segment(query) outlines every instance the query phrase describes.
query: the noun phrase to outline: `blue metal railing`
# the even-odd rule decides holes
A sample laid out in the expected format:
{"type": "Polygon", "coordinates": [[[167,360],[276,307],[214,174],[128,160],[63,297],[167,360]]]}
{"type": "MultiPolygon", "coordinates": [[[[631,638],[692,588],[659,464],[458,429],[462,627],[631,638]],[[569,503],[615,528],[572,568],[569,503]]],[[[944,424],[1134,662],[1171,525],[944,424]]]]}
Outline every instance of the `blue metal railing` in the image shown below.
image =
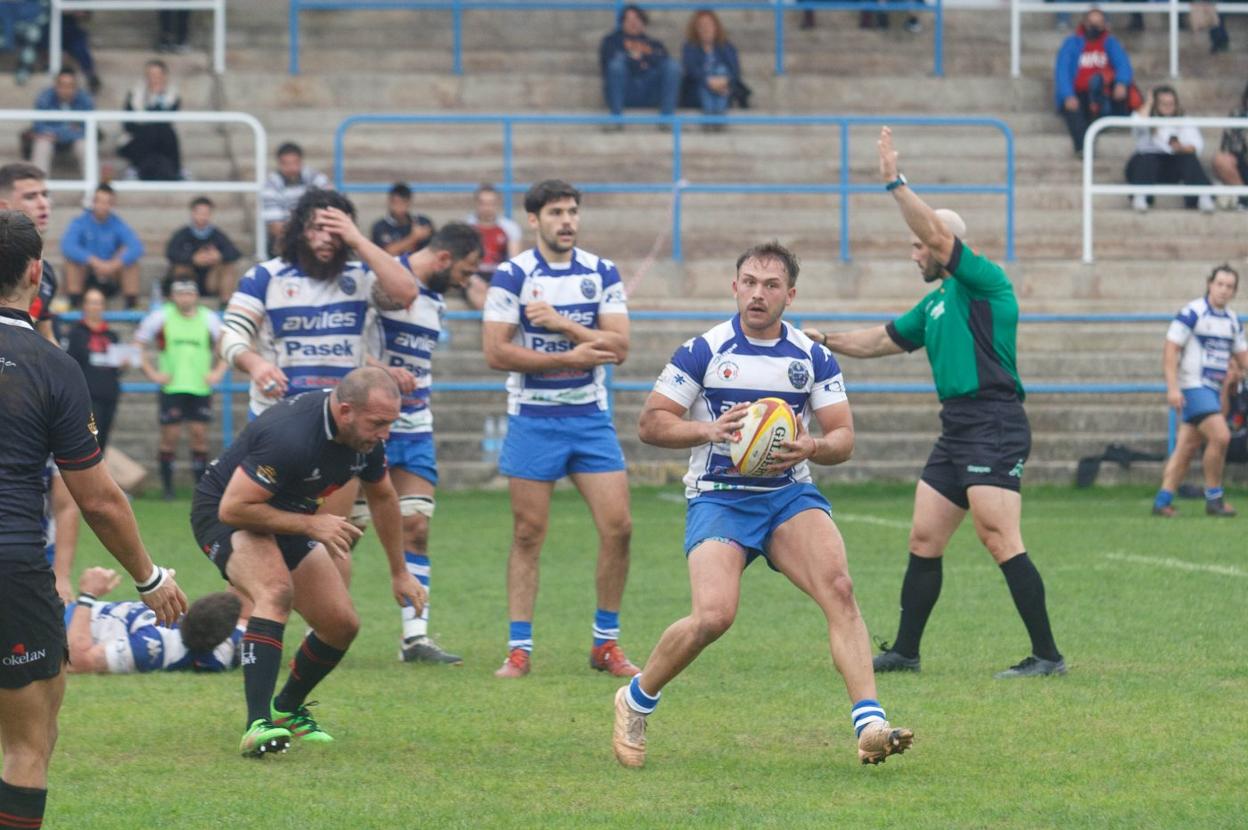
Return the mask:
{"type": "MultiPolygon", "coordinates": [[[[915,192],[946,194],[1003,194],[1006,201],[1005,260],[1015,260],[1015,143],[1013,131],[1003,120],[987,117],[958,117],[819,115],[647,116],[476,114],[357,114],[340,122],[334,137],[335,187],[342,192],[386,193],[393,182],[355,182],[347,181],[345,139],[348,129],[361,124],[494,124],[502,128],[502,179],[498,186],[504,201],[504,216],[511,213],[514,194],[522,193],[529,185],[514,181],[514,132],[517,125],[597,125],[614,123],[670,126],[672,139],[671,182],[607,182],[577,183],[581,191],[589,193],[670,193],[672,200],[671,256],[678,262],[684,259],[681,233],[682,195],[728,193],[835,194],[840,196],[840,259],[845,262],[851,261],[849,234],[849,194],[884,194],[880,183],[850,183],[850,126],[874,126],[985,127],[1000,131],[1005,141],[1005,184],[912,184],[915,192]],[[682,136],[687,125],[725,124],[756,126],[838,126],[841,151],[839,181],[825,184],[730,182],[697,183],[688,181],[683,174],[682,136]]],[[[442,193],[470,193],[479,185],[475,182],[411,182],[413,190],[442,193]]]]}
{"type": "MultiPolygon", "coordinates": [[[[288,18],[289,36],[289,75],[300,74],[299,42],[299,13],[305,10],[353,11],[370,10],[401,10],[450,11],[452,16],[453,56],[453,73],[463,75],[463,14],[467,11],[611,11],[617,21],[626,0],[354,0],[289,0],[288,18]]],[[[783,0],[686,0],[682,2],[642,0],[636,4],[649,9],[694,11],[700,9],[769,11],[773,14],[775,75],[785,75],[785,13],[791,11],[851,11],[929,13],[933,15],[933,75],[943,78],[943,0],[936,0],[931,6],[921,2],[893,2],[883,5],[875,0],[798,0],[794,3],[783,0]]]]}
{"type": "MultiPolygon", "coordinates": [[[[1027,324],[1093,323],[1102,324],[1131,323],[1167,323],[1173,315],[1160,313],[1094,314],[1020,314],[1020,322],[1027,324]]],[[[1034,394],[1111,394],[1166,393],[1165,383],[1109,383],[1063,384],[1027,384],[1028,392],[1034,394]]],[[[856,313],[830,313],[793,313],[786,318],[790,324],[799,327],[805,323],[881,323],[895,319],[896,315],[876,312],[856,313]]],[[[221,421],[223,444],[228,446],[234,435],[233,403],[235,394],[247,394],[250,385],[232,379],[231,372],[213,390],[224,396],[221,421]]],[[[729,313],[721,311],[694,312],[633,310],[629,316],[633,321],[661,321],[716,322],[724,320],[729,313]]],[[[930,383],[856,383],[851,386],[854,393],[908,394],[933,394],[936,388],[930,383]]],[[[505,392],[505,385],[501,378],[495,381],[436,381],[435,392],[505,392]]],[[[615,392],[649,392],[653,386],[653,381],[620,381],[609,370],[607,381],[612,404],[615,392]]],[[[106,322],[138,323],[146,314],[138,311],[118,311],[105,313],[106,322]]],[[[159,385],[149,382],[123,382],[120,391],[127,393],[153,394],[159,391],[159,385]]],[[[480,311],[448,311],[444,318],[451,321],[481,321],[480,311]]],[[[1168,450],[1173,451],[1177,429],[1177,412],[1169,410],[1168,450]]],[[[58,320],[69,322],[80,319],[80,312],[60,314],[58,320]]]]}

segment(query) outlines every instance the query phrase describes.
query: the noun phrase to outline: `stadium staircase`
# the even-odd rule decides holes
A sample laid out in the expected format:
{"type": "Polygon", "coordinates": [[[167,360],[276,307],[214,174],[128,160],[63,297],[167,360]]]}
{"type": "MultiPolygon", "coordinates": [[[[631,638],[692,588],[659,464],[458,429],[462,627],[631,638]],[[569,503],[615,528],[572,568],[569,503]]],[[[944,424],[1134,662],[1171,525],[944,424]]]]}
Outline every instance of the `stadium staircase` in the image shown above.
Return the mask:
{"type": "MultiPolygon", "coordinates": [[[[931,77],[932,35],[904,33],[898,14],[888,31],[860,31],[851,13],[821,13],[815,31],[788,30],[788,75],[773,76],[771,16],[747,11],[721,15],[740,50],[757,113],[988,115],[1007,120],[1017,136],[1017,262],[1006,263],[1025,312],[1171,312],[1199,292],[1210,266],[1225,259],[1242,265],[1248,253],[1248,214],[1228,212],[1207,216],[1168,203],[1141,217],[1116,198],[1098,199],[1095,266],[1080,264],[1080,171],[1061,120],[1052,112],[1051,61],[1061,39],[1047,14],[1024,18],[1023,79],[1008,78],[1008,17],[1005,10],[952,10],[946,13],[945,78],[931,77]]],[[[334,127],[347,115],[363,112],[601,112],[595,48],[608,20],[604,13],[471,13],[466,16],[463,77],[450,73],[450,16],[431,12],[304,13],[301,17],[303,75],[287,76],[285,2],[231,4],[227,75],[214,81],[203,53],[169,57],[187,108],[246,110],[267,124],[271,148],[284,139],[302,143],[312,165],[330,170],[334,127]]],[[[616,260],[632,291],[633,308],[730,312],[728,288],[736,253],[756,241],[778,237],[804,259],[795,312],[902,312],[924,291],[908,255],[908,237],[891,201],[875,194],[851,197],[852,263],[839,262],[838,200],[834,197],[774,195],[686,196],[684,203],[684,264],[670,260],[669,195],[593,195],[587,200],[581,244],[616,260]]],[[[1029,480],[1069,482],[1079,456],[1099,454],[1111,441],[1154,452],[1165,448],[1166,412],[1159,395],[1035,395],[1028,406],[1035,437],[1029,480]]],[[[1021,371],[1027,383],[1158,383],[1163,324],[1032,324],[1020,334],[1021,371]]],[[[684,142],[685,177],[692,181],[831,182],[840,174],[836,128],[737,127],[718,135],[691,130],[684,142]]],[[[499,180],[502,136],[495,127],[441,126],[430,128],[357,128],[348,138],[348,180],[499,180]]],[[[515,137],[517,181],[557,175],[576,181],[670,181],[670,137],[646,126],[606,135],[592,127],[521,127],[515,137]]],[[[854,461],[827,474],[834,479],[914,478],[938,429],[934,396],[861,394],[853,398],[858,440],[854,461]]],[[[992,129],[899,129],[902,165],[912,182],[1004,182],[1003,140],[992,129]]],[[[449,485],[485,484],[495,478],[493,464],[481,454],[485,419],[501,412],[501,393],[435,393],[440,461],[449,485]]],[[[1248,25],[1232,18],[1233,53],[1210,58],[1204,34],[1184,33],[1180,92],[1188,113],[1218,115],[1227,112],[1248,78],[1248,25]]],[[[91,29],[105,86],[100,103],[118,107],[155,40],[154,15],[141,13],[97,14],[91,29]]],[[[187,164],[200,179],[250,175],[250,140],[244,130],[184,127],[181,131],[187,164]]],[[[119,209],[148,245],[145,279],[160,277],[164,241],[183,220],[189,195],[124,194],[119,209]]],[[[630,361],[616,373],[620,379],[651,380],[677,345],[708,325],[689,321],[636,321],[630,361]]],[[[615,405],[621,438],[638,481],[672,481],[683,469],[679,454],[642,447],[634,428],[643,393],[619,393],[615,405]]],[[[974,247],[998,259],[1006,248],[1003,196],[960,196],[934,200],[962,212],[974,247]]],[[[479,325],[455,320],[434,372],[446,380],[496,380],[479,355],[479,325]]],[[[135,394],[122,405],[115,440],[143,462],[154,456],[154,400],[135,394]]],[[[1166,80],[1166,43],[1161,16],[1149,16],[1149,32],[1124,36],[1142,86],[1166,80]]],[[[877,361],[843,361],[849,382],[931,382],[925,359],[913,355],[877,361]]],[[[242,197],[221,196],[218,219],[244,250],[251,250],[249,206],[242,197]]],[[[875,181],[874,128],[851,130],[852,181],[875,181]]],[[[1101,140],[1097,180],[1117,182],[1132,145],[1126,135],[1101,140]]],[[[442,223],[467,212],[467,195],[417,194],[417,208],[442,223]]],[[[680,42],[683,14],[655,12],[651,31],[673,47],[680,42]]],[[[1159,466],[1139,463],[1126,472],[1107,464],[1100,480],[1156,481],[1159,466]]],[[[18,88],[0,79],[0,104],[25,107],[38,88],[18,88]]],[[[371,223],[383,210],[383,196],[356,197],[363,221],[371,223]]],[[[67,195],[59,200],[58,230],[75,214],[67,195]]],[[[193,38],[206,45],[209,28],[196,17],[193,38]]],[[[1207,157],[1219,136],[1206,131],[1207,157]]],[[[1125,29],[1125,14],[1110,19],[1125,29]]]]}

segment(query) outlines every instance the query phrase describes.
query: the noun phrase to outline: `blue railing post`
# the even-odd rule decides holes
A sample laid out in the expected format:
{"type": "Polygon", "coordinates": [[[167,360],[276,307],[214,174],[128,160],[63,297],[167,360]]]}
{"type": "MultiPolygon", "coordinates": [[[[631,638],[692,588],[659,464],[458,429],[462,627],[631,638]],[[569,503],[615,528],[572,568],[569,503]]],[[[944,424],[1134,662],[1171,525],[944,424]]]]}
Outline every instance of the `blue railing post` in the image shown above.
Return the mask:
{"type": "Polygon", "coordinates": [[[934,63],[933,72],[936,77],[943,77],[944,73],[943,62],[943,0],[936,0],[934,14],[934,63]]]}
{"type": "Polygon", "coordinates": [[[233,412],[232,369],[227,369],[222,378],[221,387],[224,395],[221,426],[222,430],[222,448],[228,447],[231,443],[234,432],[233,423],[233,412]]]}
{"type": "Polygon", "coordinates": [[[784,11],[781,0],[774,0],[774,25],[775,75],[780,76],[785,75],[785,43],[784,20],[784,11]]]}
{"type": "Polygon", "coordinates": [[[849,171],[849,125],[848,121],[841,121],[840,126],[840,154],[841,158],[840,173],[840,235],[840,256],[842,261],[847,263],[851,261],[849,238],[849,171]]]}
{"type": "Polygon", "coordinates": [[[299,0],[289,0],[288,21],[288,72],[291,76],[300,74],[299,45],[299,0]]]}
{"type": "Polygon", "coordinates": [[[453,0],[452,7],[453,37],[453,72],[457,75],[463,75],[462,46],[462,15],[461,0],[453,0]]]}
{"type": "Polygon", "coordinates": [[[682,144],[682,131],[683,117],[678,117],[673,120],[673,149],[672,172],[673,187],[672,200],[672,256],[674,261],[683,263],[682,222],[683,177],[682,144]]]}
{"type": "Polygon", "coordinates": [[[503,122],[503,157],[502,180],[504,197],[503,204],[503,216],[511,217],[513,202],[513,124],[511,118],[506,118],[503,122]]]}

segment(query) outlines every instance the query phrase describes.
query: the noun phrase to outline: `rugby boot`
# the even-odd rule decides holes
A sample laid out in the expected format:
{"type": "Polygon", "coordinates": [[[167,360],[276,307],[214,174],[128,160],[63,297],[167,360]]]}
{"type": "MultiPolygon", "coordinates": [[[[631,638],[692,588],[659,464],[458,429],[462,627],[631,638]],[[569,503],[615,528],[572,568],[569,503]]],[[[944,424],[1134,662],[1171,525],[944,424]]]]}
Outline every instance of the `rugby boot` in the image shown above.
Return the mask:
{"type": "Polygon", "coordinates": [[[601,645],[592,647],[589,659],[590,667],[598,671],[607,672],[616,677],[631,677],[640,673],[640,669],[630,662],[618,645],[618,641],[608,640],[601,645]]]}
{"type": "Polygon", "coordinates": [[[255,719],[245,733],[240,744],[240,752],[244,757],[261,758],[274,754],[284,753],[288,750],[291,738],[291,732],[286,728],[275,726],[270,720],[262,719],[255,719]]]}
{"type": "Polygon", "coordinates": [[[614,720],[612,745],[615,756],[621,765],[638,769],[644,765],[646,749],[646,715],[635,711],[627,703],[627,685],[617,691],[614,700],[614,720]]]}
{"type": "Polygon", "coordinates": [[[882,651],[873,658],[873,669],[875,673],[896,672],[921,672],[919,657],[907,657],[891,649],[887,642],[877,642],[882,651]]]}
{"type": "Polygon", "coordinates": [[[887,721],[875,721],[867,725],[859,736],[858,743],[858,757],[861,763],[875,765],[883,762],[890,755],[903,753],[913,745],[914,733],[909,729],[891,727],[887,721]]]}
{"type": "Polygon", "coordinates": [[[530,653],[523,648],[512,648],[501,667],[494,673],[497,678],[520,678],[530,673],[530,653]]]}
{"type": "Polygon", "coordinates": [[[1218,498],[1211,500],[1207,500],[1205,511],[1207,515],[1223,517],[1229,518],[1238,515],[1233,508],[1226,504],[1224,498],[1218,498]]]}
{"type": "Polygon", "coordinates": [[[405,642],[402,646],[399,659],[403,662],[419,662],[460,666],[464,663],[462,657],[445,651],[430,637],[425,636],[414,637],[410,642],[405,642]]]}
{"type": "Polygon", "coordinates": [[[271,718],[274,725],[288,730],[291,737],[296,738],[305,743],[322,744],[331,743],[334,739],[326,732],[322,730],[309,712],[308,707],[316,705],[316,702],[310,702],[293,712],[283,712],[276,708],[275,699],[271,704],[271,718]]]}
{"type": "Polygon", "coordinates": [[[1052,661],[1030,655],[1017,664],[994,675],[995,679],[1009,679],[1023,677],[1036,677],[1056,675],[1064,675],[1067,670],[1063,659],[1052,661]]]}
{"type": "Polygon", "coordinates": [[[1152,509],[1152,515],[1155,516],[1167,518],[1173,518],[1178,515],[1177,509],[1172,505],[1154,505],[1152,509]]]}

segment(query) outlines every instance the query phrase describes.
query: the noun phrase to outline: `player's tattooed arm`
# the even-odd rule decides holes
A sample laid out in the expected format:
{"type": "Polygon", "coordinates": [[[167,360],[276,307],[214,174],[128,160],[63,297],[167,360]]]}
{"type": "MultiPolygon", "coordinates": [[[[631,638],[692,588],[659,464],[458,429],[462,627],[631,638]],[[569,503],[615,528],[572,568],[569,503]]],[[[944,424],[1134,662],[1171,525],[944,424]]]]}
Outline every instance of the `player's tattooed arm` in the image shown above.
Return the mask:
{"type": "Polygon", "coordinates": [[[392,308],[405,308],[419,296],[419,286],[413,274],[396,259],[364,235],[347,214],[336,208],[324,208],[317,211],[317,220],[323,228],[338,236],[345,244],[356,252],[367,267],[375,273],[377,290],[395,304],[392,308]]]}

